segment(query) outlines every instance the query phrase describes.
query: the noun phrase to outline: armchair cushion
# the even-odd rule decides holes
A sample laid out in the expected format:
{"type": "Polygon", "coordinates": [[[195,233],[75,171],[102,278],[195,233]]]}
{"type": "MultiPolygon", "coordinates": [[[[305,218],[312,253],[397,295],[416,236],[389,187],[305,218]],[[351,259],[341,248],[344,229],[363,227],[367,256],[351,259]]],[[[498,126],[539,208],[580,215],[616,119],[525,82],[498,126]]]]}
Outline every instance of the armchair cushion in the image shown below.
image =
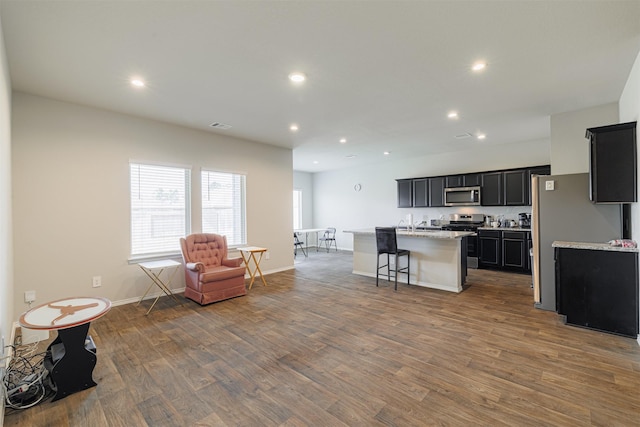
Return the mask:
{"type": "Polygon", "coordinates": [[[244,282],[246,267],[241,265],[243,260],[239,258],[228,259],[228,254],[226,236],[208,233],[193,234],[181,239],[181,245],[185,270],[185,297],[192,299],[202,305],[247,294],[244,282]]]}

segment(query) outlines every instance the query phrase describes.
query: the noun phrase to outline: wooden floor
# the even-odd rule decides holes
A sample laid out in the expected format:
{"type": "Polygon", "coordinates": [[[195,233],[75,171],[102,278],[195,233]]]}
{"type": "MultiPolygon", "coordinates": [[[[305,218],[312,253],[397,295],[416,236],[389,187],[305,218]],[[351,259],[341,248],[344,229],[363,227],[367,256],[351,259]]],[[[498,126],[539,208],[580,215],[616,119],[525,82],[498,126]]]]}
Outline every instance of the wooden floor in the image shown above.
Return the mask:
{"type": "Polygon", "coordinates": [[[640,426],[640,348],[636,340],[563,325],[557,314],[534,309],[529,276],[470,269],[469,285],[460,295],[401,284],[397,292],[387,283],[376,289],[374,279],[352,275],[350,254],[311,253],[307,260],[299,254],[295,270],[268,275],[268,287],[256,284],[247,296],[202,307],[185,299],[181,306],[164,297],[148,317],[144,315],[149,304],[117,306],[92,325],[90,332],[98,348],[98,364],[93,374],[98,386],[53,403],[46,402],[27,410],[6,414],[4,426],[344,426],[409,425],[488,426],[640,426]]]}

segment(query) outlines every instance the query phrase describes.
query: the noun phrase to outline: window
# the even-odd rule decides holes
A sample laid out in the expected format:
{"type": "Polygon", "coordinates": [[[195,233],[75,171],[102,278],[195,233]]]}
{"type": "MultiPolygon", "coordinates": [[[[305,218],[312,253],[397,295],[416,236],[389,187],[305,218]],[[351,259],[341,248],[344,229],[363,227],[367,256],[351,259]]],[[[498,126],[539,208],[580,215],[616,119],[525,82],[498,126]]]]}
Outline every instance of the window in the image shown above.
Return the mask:
{"type": "Polygon", "coordinates": [[[246,176],[238,174],[203,170],[201,174],[202,184],[202,232],[207,233],[213,233],[225,235],[229,246],[234,246],[246,244],[245,197],[245,188],[246,176]]]}
{"type": "Polygon", "coordinates": [[[180,251],[179,239],[190,233],[190,169],[182,167],[177,167],[147,164],[130,163],[131,229],[131,256],[152,255],[180,251]]]}
{"type": "Polygon", "coordinates": [[[293,229],[302,229],[302,190],[293,190],[293,229]]]}

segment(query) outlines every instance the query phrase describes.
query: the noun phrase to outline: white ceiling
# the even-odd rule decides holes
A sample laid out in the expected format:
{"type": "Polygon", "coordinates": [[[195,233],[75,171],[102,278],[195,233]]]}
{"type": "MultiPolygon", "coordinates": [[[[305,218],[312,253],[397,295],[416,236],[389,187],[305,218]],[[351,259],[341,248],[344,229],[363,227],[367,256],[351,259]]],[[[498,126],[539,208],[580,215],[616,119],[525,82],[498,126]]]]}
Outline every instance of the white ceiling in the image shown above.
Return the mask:
{"type": "Polygon", "coordinates": [[[504,144],[549,138],[550,115],[617,101],[640,48],[640,1],[147,1],[52,1],[0,0],[0,11],[13,89],[293,149],[294,169],[311,172],[382,162],[384,150],[392,151],[388,158],[399,159],[493,144],[504,144]],[[286,78],[293,71],[305,72],[309,80],[298,87],[286,78]],[[135,91],[128,83],[133,75],[146,79],[147,88],[135,91]],[[469,66],[480,58],[490,64],[483,73],[472,73],[469,66]],[[486,140],[454,138],[461,133],[486,133],[486,140]],[[215,121],[233,126],[228,130],[215,130],[208,126],[215,121]],[[447,111],[459,110],[459,120],[448,120],[447,111]],[[290,123],[299,124],[298,133],[289,132],[290,123]]]}

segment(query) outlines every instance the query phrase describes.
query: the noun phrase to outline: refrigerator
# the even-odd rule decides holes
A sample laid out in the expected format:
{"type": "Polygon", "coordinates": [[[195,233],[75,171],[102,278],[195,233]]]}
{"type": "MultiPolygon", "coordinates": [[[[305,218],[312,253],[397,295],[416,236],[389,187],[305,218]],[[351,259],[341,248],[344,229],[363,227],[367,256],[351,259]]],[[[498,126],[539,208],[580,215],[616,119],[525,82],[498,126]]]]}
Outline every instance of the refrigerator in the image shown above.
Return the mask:
{"type": "Polygon", "coordinates": [[[533,243],[532,254],[532,269],[534,292],[534,304],[536,308],[547,310],[556,311],[555,267],[553,241],[597,242],[604,243],[613,239],[620,239],[622,234],[622,216],[620,204],[594,204],[589,199],[589,173],[556,175],[542,175],[532,177],[532,218],[531,227],[533,243]]]}

